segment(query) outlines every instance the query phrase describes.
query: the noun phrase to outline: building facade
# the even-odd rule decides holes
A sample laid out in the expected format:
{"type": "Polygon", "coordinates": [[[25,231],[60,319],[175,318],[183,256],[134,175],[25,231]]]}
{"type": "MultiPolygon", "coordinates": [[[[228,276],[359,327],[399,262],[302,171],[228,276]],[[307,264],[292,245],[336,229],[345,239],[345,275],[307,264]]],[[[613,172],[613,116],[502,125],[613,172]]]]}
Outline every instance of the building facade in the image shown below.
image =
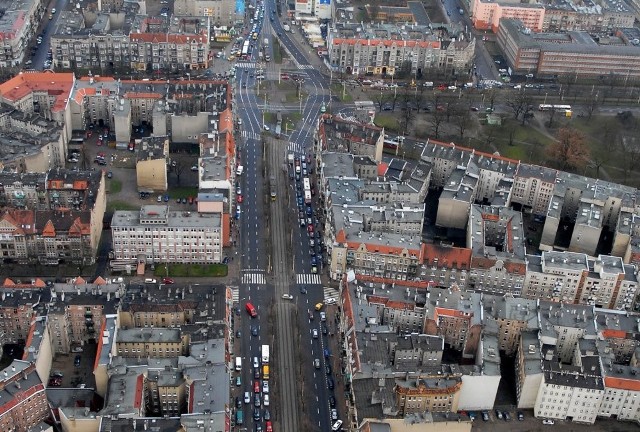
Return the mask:
{"type": "Polygon", "coordinates": [[[119,260],[127,260],[134,262],[141,260],[147,263],[213,263],[222,262],[221,219],[217,214],[170,211],[169,206],[159,205],[148,205],[141,208],[140,212],[128,211],[115,211],[111,225],[113,239],[114,259],[119,260]]]}

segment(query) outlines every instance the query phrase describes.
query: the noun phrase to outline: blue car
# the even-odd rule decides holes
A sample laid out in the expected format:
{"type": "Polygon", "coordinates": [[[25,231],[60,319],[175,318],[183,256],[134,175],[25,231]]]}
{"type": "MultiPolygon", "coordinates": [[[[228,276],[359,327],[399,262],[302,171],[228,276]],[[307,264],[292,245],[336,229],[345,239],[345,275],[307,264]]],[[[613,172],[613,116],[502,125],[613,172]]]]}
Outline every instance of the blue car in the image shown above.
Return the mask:
{"type": "Polygon", "coordinates": [[[311,259],[311,265],[313,266],[317,266],[317,260],[316,256],[312,256],[311,259]]]}
{"type": "Polygon", "coordinates": [[[312,216],[313,212],[312,208],[311,206],[307,206],[306,209],[306,215],[308,216],[312,216]]]}
{"type": "Polygon", "coordinates": [[[169,195],[164,195],[164,202],[168,202],[170,198],[169,195]]]}

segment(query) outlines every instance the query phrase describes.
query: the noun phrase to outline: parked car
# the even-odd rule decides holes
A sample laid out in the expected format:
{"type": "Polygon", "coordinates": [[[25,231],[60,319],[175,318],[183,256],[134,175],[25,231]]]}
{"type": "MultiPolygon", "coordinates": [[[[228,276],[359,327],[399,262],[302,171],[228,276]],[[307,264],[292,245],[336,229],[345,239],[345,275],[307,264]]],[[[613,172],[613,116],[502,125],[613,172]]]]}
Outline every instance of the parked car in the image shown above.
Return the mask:
{"type": "Polygon", "coordinates": [[[75,356],[74,361],[74,366],[79,367],[81,363],[81,354],[80,356],[79,354],[75,356]]]}
{"type": "Polygon", "coordinates": [[[175,282],[172,278],[166,277],[165,276],[162,280],[162,283],[165,284],[174,284],[175,282]]]}

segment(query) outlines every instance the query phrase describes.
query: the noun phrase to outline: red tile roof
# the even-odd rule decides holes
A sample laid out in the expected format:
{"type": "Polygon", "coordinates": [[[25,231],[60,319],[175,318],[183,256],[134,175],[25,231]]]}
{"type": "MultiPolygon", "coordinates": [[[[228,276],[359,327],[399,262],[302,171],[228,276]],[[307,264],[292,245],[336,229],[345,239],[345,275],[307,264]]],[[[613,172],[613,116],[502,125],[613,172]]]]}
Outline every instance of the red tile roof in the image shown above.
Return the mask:
{"type": "Polygon", "coordinates": [[[0,84],[0,98],[10,104],[19,101],[29,94],[35,92],[46,92],[49,96],[54,98],[54,102],[51,109],[54,112],[64,111],[67,101],[71,94],[75,78],[73,73],[35,72],[21,72],[13,78],[0,84]]]}
{"type": "Polygon", "coordinates": [[[437,265],[437,267],[462,269],[469,270],[471,263],[472,250],[467,248],[462,248],[432,244],[424,244],[424,263],[430,265],[437,265]]]}
{"type": "Polygon", "coordinates": [[[636,379],[629,379],[613,377],[605,376],[605,387],[609,388],[613,388],[638,392],[640,392],[640,380],[636,379]]]}

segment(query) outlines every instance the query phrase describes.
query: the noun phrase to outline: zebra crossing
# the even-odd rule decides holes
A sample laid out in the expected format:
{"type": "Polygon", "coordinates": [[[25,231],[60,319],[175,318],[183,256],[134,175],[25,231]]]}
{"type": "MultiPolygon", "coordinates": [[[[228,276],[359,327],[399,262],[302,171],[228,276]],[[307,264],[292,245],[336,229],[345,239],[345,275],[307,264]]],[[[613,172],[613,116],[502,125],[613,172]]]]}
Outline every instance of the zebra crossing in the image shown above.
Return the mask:
{"type": "Polygon", "coordinates": [[[265,284],[266,282],[266,278],[264,274],[262,273],[246,273],[242,275],[242,283],[245,284],[265,284]]]}
{"type": "Polygon", "coordinates": [[[260,140],[260,134],[258,133],[245,130],[242,130],[241,132],[241,136],[246,139],[260,140]]]}
{"type": "Polygon", "coordinates": [[[324,301],[333,303],[338,301],[339,296],[339,292],[334,288],[328,287],[323,287],[323,291],[324,301]]]}
{"type": "Polygon", "coordinates": [[[315,69],[315,67],[314,66],[309,64],[305,65],[297,64],[298,68],[302,70],[307,69],[315,69]]]}
{"type": "Polygon", "coordinates": [[[289,142],[288,145],[287,150],[291,152],[300,153],[305,153],[305,147],[303,143],[295,142],[289,142]]]}
{"type": "Polygon", "coordinates": [[[321,284],[321,280],[320,275],[316,274],[296,274],[296,283],[299,284],[311,285],[312,284],[319,285],[321,284]]]}
{"type": "Polygon", "coordinates": [[[243,62],[239,62],[235,64],[236,69],[237,68],[250,69],[254,69],[256,68],[256,64],[255,63],[243,62]]]}
{"type": "Polygon", "coordinates": [[[231,287],[232,299],[232,303],[238,303],[239,301],[239,287],[231,287]]]}

